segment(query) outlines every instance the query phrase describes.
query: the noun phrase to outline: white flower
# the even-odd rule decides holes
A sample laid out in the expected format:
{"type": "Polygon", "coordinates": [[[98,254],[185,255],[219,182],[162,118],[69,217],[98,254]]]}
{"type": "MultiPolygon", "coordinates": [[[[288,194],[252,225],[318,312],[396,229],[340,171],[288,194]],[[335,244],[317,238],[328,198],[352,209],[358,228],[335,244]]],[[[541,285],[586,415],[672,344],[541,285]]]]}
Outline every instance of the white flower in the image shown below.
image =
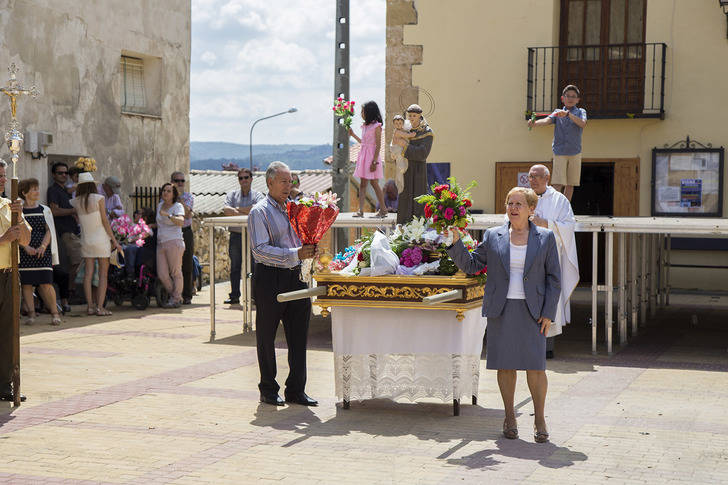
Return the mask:
{"type": "Polygon", "coordinates": [[[420,240],[427,227],[425,218],[414,218],[411,222],[404,226],[403,231],[403,235],[406,240],[411,241],[416,241],[420,240]]]}

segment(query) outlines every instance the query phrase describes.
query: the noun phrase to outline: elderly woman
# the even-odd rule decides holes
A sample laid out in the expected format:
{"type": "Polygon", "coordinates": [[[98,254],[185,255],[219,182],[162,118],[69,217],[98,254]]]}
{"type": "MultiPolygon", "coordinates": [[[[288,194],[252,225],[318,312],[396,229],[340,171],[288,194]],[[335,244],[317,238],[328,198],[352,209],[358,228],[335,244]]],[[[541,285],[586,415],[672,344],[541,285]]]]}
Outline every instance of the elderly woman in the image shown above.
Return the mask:
{"type": "Polygon", "coordinates": [[[549,437],[545,421],[544,410],[547,386],[545,351],[547,331],[555,315],[560,292],[560,267],[554,234],[550,230],[539,227],[531,222],[538,200],[533,189],[517,187],[510,190],[506,198],[506,209],[509,221],[505,225],[487,230],[481,244],[471,253],[463,246],[457,230],[452,230],[454,241],[448,252],[459,268],[473,275],[488,265],[488,276],[483,299],[483,316],[488,317],[487,334],[487,369],[495,369],[505,411],[503,434],[507,439],[516,439],[518,434],[514,405],[514,398],[517,375],[515,370],[525,370],[535,410],[534,439],[540,443],[547,442],[549,437]]]}

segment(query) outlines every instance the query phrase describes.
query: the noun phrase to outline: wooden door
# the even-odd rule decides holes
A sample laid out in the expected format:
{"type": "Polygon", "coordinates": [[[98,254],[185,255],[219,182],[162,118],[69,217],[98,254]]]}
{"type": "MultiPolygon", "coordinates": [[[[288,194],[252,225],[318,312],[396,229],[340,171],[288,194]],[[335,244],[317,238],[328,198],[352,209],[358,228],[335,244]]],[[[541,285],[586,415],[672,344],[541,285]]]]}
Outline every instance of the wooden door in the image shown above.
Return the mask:
{"type": "Polygon", "coordinates": [[[623,115],[629,113],[639,113],[643,112],[644,94],[645,50],[645,22],[646,0],[561,0],[561,16],[559,66],[559,92],[568,84],[576,84],[582,92],[581,106],[594,115],[623,115]]]}

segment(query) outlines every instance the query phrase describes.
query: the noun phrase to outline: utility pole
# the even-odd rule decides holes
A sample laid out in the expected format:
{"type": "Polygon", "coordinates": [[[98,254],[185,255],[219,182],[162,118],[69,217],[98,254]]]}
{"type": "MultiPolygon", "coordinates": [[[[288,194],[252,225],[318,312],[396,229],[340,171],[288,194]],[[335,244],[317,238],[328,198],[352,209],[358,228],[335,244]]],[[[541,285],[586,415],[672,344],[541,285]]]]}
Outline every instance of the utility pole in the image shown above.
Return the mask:
{"type": "MultiPolygon", "coordinates": [[[[350,56],[349,39],[349,0],[336,0],[335,65],[334,99],[341,97],[349,101],[350,90],[349,85],[349,60],[350,56]]],[[[338,205],[341,212],[349,212],[349,138],[346,128],[340,123],[340,119],[334,116],[333,135],[333,152],[332,189],[340,198],[338,205]]],[[[348,235],[346,231],[336,231],[337,247],[341,249],[348,245],[348,235]]]]}

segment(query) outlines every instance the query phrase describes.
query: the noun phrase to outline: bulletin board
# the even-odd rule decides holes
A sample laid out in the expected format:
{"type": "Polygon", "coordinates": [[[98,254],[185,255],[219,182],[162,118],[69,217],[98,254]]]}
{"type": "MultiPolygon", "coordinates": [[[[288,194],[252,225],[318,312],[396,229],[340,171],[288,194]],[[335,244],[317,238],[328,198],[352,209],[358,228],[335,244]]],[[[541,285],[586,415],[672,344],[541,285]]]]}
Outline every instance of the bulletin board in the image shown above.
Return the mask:
{"type": "Polygon", "coordinates": [[[724,148],[653,148],[652,153],[653,164],[652,171],[652,216],[701,217],[722,217],[723,195],[723,176],[724,148]]]}

